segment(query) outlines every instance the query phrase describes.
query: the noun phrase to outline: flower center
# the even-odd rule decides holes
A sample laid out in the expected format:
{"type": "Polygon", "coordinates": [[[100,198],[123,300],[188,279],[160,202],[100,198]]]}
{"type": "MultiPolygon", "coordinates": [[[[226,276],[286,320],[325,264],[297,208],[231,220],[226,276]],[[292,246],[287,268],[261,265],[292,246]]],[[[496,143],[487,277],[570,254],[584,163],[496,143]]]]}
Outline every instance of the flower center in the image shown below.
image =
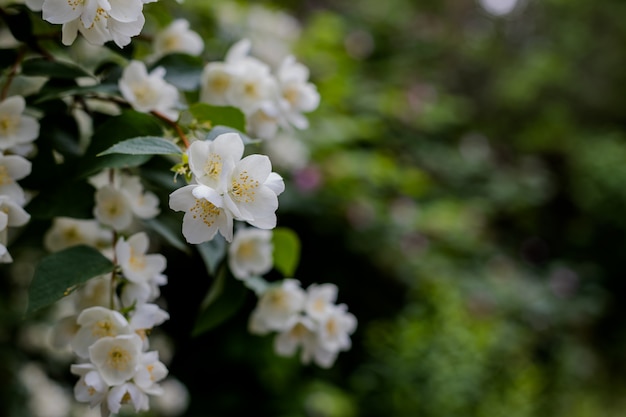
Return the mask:
{"type": "Polygon", "coordinates": [[[222,73],[215,73],[211,79],[210,84],[212,90],[217,93],[221,94],[225,92],[228,88],[230,84],[230,78],[228,74],[222,73]]]}
{"type": "Polygon", "coordinates": [[[292,86],[287,88],[283,91],[283,97],[289,102],[292,107],[296,107],[299,95],[298,89],[292,86]]]}
{"type": "Polygon", "coordinates": [[[115,336],[114,331],[114,327],[109,320],[102,320],[95,323],[92,327],[92,335],[96,337],[100,338],[108,336],[115,336]]]}
{"type": "Polygon", "coordinates": [[[8,136],[14,134],[18,124],[15,119],[9,116],[3,116],[5,117],[0,117],[0,133],[4,136],[8,136]]]}
{"type": "Polygon", "coordinates": [[[220,155],[214,154],[210,154],[204,167],[204,171],[205,175],[215,180],[219,178],[223,165],[222,160],[220,155]]]}
{"type": "Polygon", "coordinates": [[[331,318],[327,321],[325,326],[326,330],[329,335],[334,336],[338,333],[338,326],[335,320],[331,318]]]}
{"type": "Polygon", "coordinates": [[[137,254],[133,248],[131,246],[130,251],[130,257],[129,262],[131,269],[136,270],[141,270],[145,269],[146,265],[146,261],[145,258],[146,257],[141,254],[137,254]]]}
{"type": "Polygon", "coordinates": [[[253,179],[248,175],[247,171],[242,171],[232,182],[230,192],[235,200],[242,202],[249,203],[254,201],[256,187],[257,189],[259,185],[259,182],[253,179]]]}
{"type": "Polygon", "coordinates": [[[14,182],[12,177],[9,175],[7,167],[3,165],[0,165],[0,186],[2,185],[6,185],[10,184],[14,182]]]}
{"type": "Polygon", "coordinates": [[[245,242],[241,243],[239,247],[237,252],[240,258],[245,259],[249,259],[253,258],[256,252],[255,249],[256,245],[253,242],[249,241],[250,242],[245,242]]]}
{"type": "Polygon", "coordinates": [[[108,353],[107,360],[107,364],[109,367],[119,371],[123,371],[127,369],[130,361],[131,357],[130,353],[126,350],[118,346],[114,346],[108,353]]]}
{"type": "Polygon", "coordinates": [[[139,104],[144,106],[154,102],[157,97],[157,92],[147,84],[142,84],[135,86],[132,90],[134,95],[136,99],[139,104]]]}
{"type": "Polygon", "coordinates": [[[201,199],[197,199],[195,205],[189,210],[192,214],[193,219],[200,218],[204,224],[210,227],[214,224],[215,220],[220,213],[220,209],[207,200],[201,199]]]}

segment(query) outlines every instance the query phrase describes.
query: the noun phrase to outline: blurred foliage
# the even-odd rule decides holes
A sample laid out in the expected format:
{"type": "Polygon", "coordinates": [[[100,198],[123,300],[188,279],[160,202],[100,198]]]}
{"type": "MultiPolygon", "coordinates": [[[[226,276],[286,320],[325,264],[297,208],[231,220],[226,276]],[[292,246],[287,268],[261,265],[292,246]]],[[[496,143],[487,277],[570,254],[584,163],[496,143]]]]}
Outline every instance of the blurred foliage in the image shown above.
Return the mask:
{"type": "MultiPolygon", "coordinates": [[[[203,281],[204,264],[173,248],[167,250],[169,285],[163,289],[172,319],[162,326],[175,340],[175,355],[169,370],[189,387],[192,401],[187,416],[236,416],[240,415],[334,417],[370,416],[475,417],[619,417],[626,408],[626,341],[622,258],[626,250],[626,140],[623,90],[626,86],[626,3],[620,0],[520,0],[515,10],[504,16],[489,15],[477,2],[458,0],[277,1],[263,5],[283,8],[298,18],[302,26],[293,53],[311,69],[312,79],[321,91],[322,105],[310,118],[311,129],[298,134],[311,150],[312,162],[306,169],[283,174],[288,182],[278,214],[279,224],[296,230],[302,243],[302,257],[295,276],[305,284],[330,281],[339,285],[341,299],[360,320],[351,351],[341,354],[332,370],[301,366],[297,358],[285,359],[273,355],[272,341],[245,332],[254,297],[247,297],[231,320],[194,339],[190,336],[198,307],[210,283],[203,281]],[[307,175],[319,179],[318,187],[302,187],[307,175]]],[[[205,61],[220,59],[245,28],[226,30],[216,17],[226,1],[187,0],[180,13],[207,41],[205,61]]],[[[20,332],[14,305],[23,298],[21,283],[2,280],[0,337],[8,343],[20,332]]],[[[13,362],[38,355],[3,346],[0,376],[15,372],[13,362]]],[[[162,0],[147,21],[166,24],[178,6],[162,0]]],[[[20,404],[16,386],[0,389],[8,411],[20,404]]],[[[141,42],[135,53],[148,54],[141,42]]],[[[242,12],[257,5],[239,4],[242,12]]]]}

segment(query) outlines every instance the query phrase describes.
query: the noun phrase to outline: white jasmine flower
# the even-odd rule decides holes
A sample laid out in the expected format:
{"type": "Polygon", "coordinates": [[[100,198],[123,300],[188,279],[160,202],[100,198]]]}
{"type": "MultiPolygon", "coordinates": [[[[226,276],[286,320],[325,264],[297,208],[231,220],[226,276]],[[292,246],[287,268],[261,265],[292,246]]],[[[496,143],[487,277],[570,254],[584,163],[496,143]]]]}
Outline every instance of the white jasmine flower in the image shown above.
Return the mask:
{"type": "Polygon", "coordinates": [[[351,341],[349,335],[355,331],[357,324],[355,316],[348,312],[345,304],[341,304],[332,307],[328,313],[323,318],[320,322],[320,326],[318,332],[318,340],[321,347],[326,350],[333,352],[344,350],[348,350],[351,346],[351,341]]]}
{"type": "Polygon", "coordinates": [[[10,197],[5,195],[0,195],[0,231],[7,227],[17,227],[25,225],[30,219],[30,215],[21,206],[21,205],[10,197]]]}
{"type": "Polygon", "coordinates": [[[247,115],[246,120],[246,131],[253,137],[264,139],[272,139],[277,135],[280,123],[285,124],[276,106],[271,101],[266,101],[261,103],[256,110],[247,115]]]}
{"type": "Polygon", "coordinates": [[[76,219],[65,217],[58,217],[53,219],[52,226],[44,235],[44,245],[48,251],[53,252],[59,251],[75,245],[82,244],[97,247],[105,236],[106,231],[102,229],[97,221],[84,219],[76,219]]]}
{"type": "Polygon", "coordinates": [[[122,405],[130,403],[132,404],[135,411],[136,412],[149,410],[149,400],[147,395],[133,382],[127,382],[120,385],[113,387],[110,391],[107,398],[107,403],[108,411],[115,414],[119,413],[122,405]]]}
{"type": "Polygon", "coordinates": [[[29,144],[39,136],[39,123],[35,118],[23,114],[25,109],[25,101],[23,97],[19,96],[12,96],[0,102],[0,150],[3,151],[21,145],[29,144]]]}
{"type": "Polygon", "coordinates": [[[104,380],[94,365],[90,363],[84,364],[73,364],[70,368],[71,373],[80,377],[74,387],[74,394],[77,401],[89,404],[92,408],[99,404],[106,398],[109,388],[108,384],[104,380]]]}
{"type": "Polygon", "coordinates": [[[278,174],[271,172],[271,162],[267,156],[255,154],[244,158],[236,164],[229,177],[226,184],[226,191],[223,195],[224,207],[231,211],[236,219],[243,220],[256,227],[263,229],[270,229],[275,227],[277,221],[275,212],[278,207],[278,196],[284,189],[283,179],[278,174]]]}
{"type": "Polygon", "coordinates": [[[121,48],[130,42],[130,37],[138,35],[143,27],[145,20],[142,11],[144,3],[140,0],[89,0],[85,1],[63,0],[44,0],[42,11],[43,19],[54,24],[62,24],[62,42],[66,45],[72,45],[79,31],[89,43],[102,46],[105,42],[112,40],[121,48]]]}
{"type": "Polygon", "coordinates": [[[225,106],[230,104],[228,99],[227,94],[232,85],[236,71],[232,66],[222,62],[211,62],[204,67],[201,76],[201,82],[200,101],[217,106],[225,106]]]}
{"type": "Polygon", "coordinates": [[[111,185],[106,185],[96,191],[95,196],[95,200],[94,215],[97,220],[104,225],[109,226],[116,230],[123,230],[131,225],[133,218],[133,212],[131,207],[125,194],[111,185]]]}
{"type": "Polygon", "coordinates": [[[327,317],[330,313],[334,311],[338,288],[335,284],[328,283],[319,285],[314,283],[307,288],[307,298],[304,309],[306,314],[315,320],[321,321],[327,317]]]}
{"type": "Polygon", "coordinates": [[[236,43],[228,50],[224,62],[211,62],[206,65],[201,76],[201,88],[200,101],[216,105],[228,105],[238,107],[246,114],[251,113],[262,104],[264,100],[271,99],[276,93],[276,83],[271,75],[269,66],[257,59],[249,56],[251,44],[248,39],[243,39],[236,43]]]}
{"type": "Polygon", "coordinates": [[[24,178],[30,174],[32,165],[31,162],[19,155],[4,155],[0,154],[0,194],[9,196],[20,205],[24,205],[25,201],[24,191],[16,181],[24,178]]]}
{"type": "Polygon", "coordinates": [[[322,368],[330,368],[333,364],[337,357],[339,352],[335,350],[327,350],[322,347],[319,344],[310,349],[302,349],[301,360],[303,364],[308,364],[312,361],[322,368]]]}
{"type": "Polygon", "coordinates": [[[288,321],[283,330],[274,338],[274,348],[277,354],[283,356],[292,356],[299,347],[303,349],[303,358],[310,354],[315,349],[316,343],[316,325],[312,319],[308,317],[300,315],[293,315],[288,321]]]}
{"type": "Polygon", "coordinates": [[[132,314],[130,321],[130,327],[142,340],[144,350],[148,348],[149,344],[147,335],[152,328],[161,324],[170,318],[169,314],[160,308],[155,304],[144,303],[136,306],[132,314]]]}
{"type": "Polygon", "coordinates": [[[297,315],[303,310],[305,299],[305,295],[304,291],[300,286],[300,282],[293,279],[286,279],[279,284],[270,286],[261,295],[255,309],[252,313],[249,325],[250,331],[257,334],[264,334],[271,330],[280,331],[284,331],[291,323],[293,316],[297,315]]]}
{"type": "Polygon", "coordinates": [[[185,19],[176,19],[170,23],[167,27],[157,33],[154,38],[153,43],[153,47],[155,58],[171,53],[179,52],[195,56],[200,55],[204,48],[204,43],[201,37],[196,32],[189,29],[189,22],[185,19]]]}
{"type": "Polygon", "coordinates": [[[85,309],[78,315],[77,324],[81,326],[71,342],[71,346],[73,350],[79,357],[84,358],[89,357],[89,348],[98,340],[105,337],[112,337],[120,335],[128,335],[133,333],[129,324],[122,314],[117,311],[98,306],[85,309]]]}
{"type": "Polygon", "coordinates": [[[286,57],[278,69],[277,76],[281,97],[281,107],[285,113],[285,118],[294,126],[299,129],[306,129],[308,126],[308,120],[300,113],[313,111],[318,107],[320,100],[320,96],[315,85],[309,82],[309,70],[302,64],[297,62],[295,58],[291,55],[286,57]]]}
{"type": "Polygon", "coordinates": [[[236,133],[225,133],[218,136],[212,141],[196,141],[192,143],[188,150],[189,158],[189,166],[198,183],[219,190],[225,180],[225,169],[233,167],[235,162],[241,160],[244,152],[244,145],[240,136],[236,133]]]}
{"type": "Polygon", "coordinates": [[[11,263],[13,259],[10,254],[7,247],[8,239],[8,226],[22,226],[28,222],[31,216],[18,204],[8,196],[0,195],[0,263],[11,263]]]}
{"type": "Polygon", "coordinates": [[[268,230],[257,229],[253,228],[241,228],[235,234],[232,242],[228,249],[229,256],[228,261],[229,267],[235,278],[244,280],[255,275],[262,275],[270,271],[273,265],[273,257],[272,232],[268,230]]]}
{"type": "Polygon", "coordinates": [[[167,277],[162,274],[156,274],[146,282],[128,282],[123,285],[121,293],[121,300],[124,306],[129,306],[135,304],[139,305],[153,301],[159,297],[160,293],[159,287],[167,284],[167,277]]]}
{"type": "Polygon", "coordinates": [[[160,213],[158,197],[153,193],[149,191],[145,191],[140,179],[138,176],[132,176],[121,174],[119,180],[119,189],[123,192],[127,199],[134,214],[141,219],[148,219],[156,217],[160,213]]]}
{"type": "Polygon", "coordinates": [[[264,102],[273,100],[276,96],[277,90],[276,81],[264,64],[260,65],[247,61],[243,61],[237,64],[242,67],[236,74],[231,86],[226,93],[229,103],[234,106],[239,108],[246,114],[251,114],[263,105],[264,102]]]}
{"type": "MultiPolygon", "coordinates": [[[[268,157],[263,155],[250,155],[242,159],[244,144],[239,134],[227,133],[218,136],[213,142],[197,141],[192,144],[189,151],[190,168],[200,185],[195,185],[184,192],[178,191],[177,196],[191,195],[199,201],[206,201],[207,209],[213,210],[203,218],[211,218],[210,225],[214,225],[214,219],[223,212],[235,219],[245,221],[258,228],[270,229],[276,226],[276,217],[275,212],[278,207],[278,195],[284,191],[284,183],[281,176],[271,171],[271,163],[268,157]]],[[[189,211],[189,204],[197,204],[189,200],[181,210],[189,211]]],[[[170,196],[170,208],[172,203],[170,196]]]]}
{"type": "Polygon", "coordinates": [[[144,392],[151,395],[160,395],[164,392],[161,387],[157,382],[161,381],[169,374],[166,366],[159,360],[158,351],[151,351],[143,354],[140,360],[139,368],[133,378],[136,385],[144,392]]]}
{"type": "Polygon", "coordinates": [[[193,184],[179,188],[170,194],[169,205],[172,210],[185,212],[183,219],[182,232],[187,242],[194,244],[205,242],[211,240],[215,235],[219,231],[226,240],[231,242],[233,234],[233,218],[231,213],[217,206],[202,195],[207,195],[215,194],[214,190],[206,186],[193,184]]]}
{"type": "Polygon", "coordinates": [[[122,236],[117,242],[115,248],[116,257],[123,274],[128,280],[138,283],[147,282],[152,279],[155,275],[160,274],[166,268],[166,260],[164,256],[160,254],[146,254],[149,244],[149,240],[146,232],[140,232],[133,235],[126,240],[122,236]]]}
{"type": "Polygon", "coordinates": [[[145,64],[140,61],[133,60],[124,70],[121,78],[118,83],[119,89],[124,97],[134,109],[140,112],[145,112],[158,111],[172,120],[176,120],[178,116],[178,111],[174,109],[177,107],[179,99],[178,89],[164,80],[165,68],[158,67],[148,74],[145,64]]]}
{"type": "Polygon", "coordinates": [[[108,385],[113,386],[123,384],[134,376],[138,369],[142,348],[142,342],[139,336],[135,334],[114,336],[108,336],[97,339],[89,348],[89,356],[90,360],[96,367],[103,379],[108,385]]]}

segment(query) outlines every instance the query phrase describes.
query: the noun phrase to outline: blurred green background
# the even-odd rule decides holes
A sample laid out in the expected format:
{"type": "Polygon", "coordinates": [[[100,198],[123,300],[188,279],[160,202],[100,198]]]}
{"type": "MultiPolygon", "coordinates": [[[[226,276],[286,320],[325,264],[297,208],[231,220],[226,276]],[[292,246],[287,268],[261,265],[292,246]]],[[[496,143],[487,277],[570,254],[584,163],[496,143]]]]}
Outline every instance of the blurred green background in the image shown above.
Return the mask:
{"type": "MultiPolygon", "coordinates": [[[[230,45],[243,36],[251,36],[257,52],[267,58],[290,51],[309,68],[322,97],[321,107],[309,116],[311,128],[297,134],[305,160],[296,165],[296,150],[272,160],[288,183],[278,213],[279,225],[294,228],[302,242],[302,259],[295,277],[305,284],[331,282],[339,286],[339,298],[359,320],[351,351],[340,354],[332,370],[300,365],[298,358],[279,358],[272,352],[272,339],[247,334],[247,319],[256,302],[251,293],[236,316],[196,339],[189,335],[199,303],[209,285],[201,261],[167,248],[169,285],[162,290],[172,319],[161,327],[172,337],[175,350],[169,369],[191,392],[187,416],[370,417],[615,417],[626,416],[626,329],[624,325],[626,227],[626,2],[619,0],[398,0],[245,2],[186,0],[183,7],[161,0],[146,26],[167,23],[173,16],[186,17],[207,42],[205,60],[221,60],[230,45]]],[[[3,372],[10,374],[28,360],[48,361],[35,351],[5,343],[3,372]]],[[[23,388],[2,385],[3,403],[13,416],[21,415],[27,394],[23,388]]],[[[20,335],[24,324],[9,313],[2,315],[5,342],[20,335]]],[[[3,282],[2,309],[12,311],[19,284],[3,282]]],[[[53,379],[75,381],[64,367],[45,366],[53,379]]]]}

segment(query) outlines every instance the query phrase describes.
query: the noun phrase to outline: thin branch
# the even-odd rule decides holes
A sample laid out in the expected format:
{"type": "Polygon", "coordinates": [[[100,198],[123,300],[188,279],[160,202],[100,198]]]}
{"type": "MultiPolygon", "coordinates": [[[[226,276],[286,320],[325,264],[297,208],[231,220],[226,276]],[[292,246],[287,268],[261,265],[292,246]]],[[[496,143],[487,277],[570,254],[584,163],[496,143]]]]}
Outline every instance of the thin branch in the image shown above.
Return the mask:
{"type": "Polygon", "coordinates": [[[25,49],[23,46],[18,49],[18,55],[15,61],[11,67],[7,75],[7,79],[0,93],[0,100],[4,101],[6,99],[11,84],[17,74],[22,61],[25,55],[25,49]]]}
{"type": "Polygon", "coordinates": [[[189,148],[190,144],[188,138],[182,130],[180,126],[176,121],[172,120],[163,114],[157,111],[150,112],[155,116],[169,125],[175,130],[177,134],[183,142],[186,148],[189,148]]]}

